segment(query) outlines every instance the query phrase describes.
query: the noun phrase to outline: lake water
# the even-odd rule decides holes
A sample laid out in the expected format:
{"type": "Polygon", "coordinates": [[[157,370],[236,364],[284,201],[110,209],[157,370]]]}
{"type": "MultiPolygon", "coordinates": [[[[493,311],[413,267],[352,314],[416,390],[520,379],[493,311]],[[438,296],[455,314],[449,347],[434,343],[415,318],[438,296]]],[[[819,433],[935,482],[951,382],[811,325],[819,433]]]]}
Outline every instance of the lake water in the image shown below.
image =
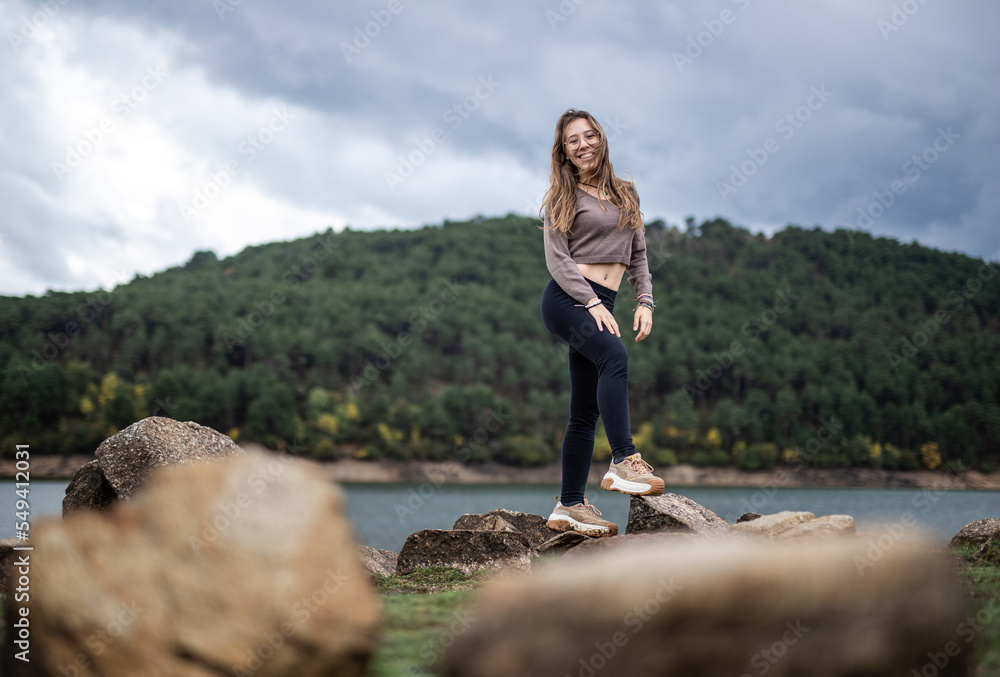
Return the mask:
{"type": "MultiPolygon", "coordinates": [[[[1000,491],[953,491],[905,489],[834,488],[766,488],[667,487],[667,491],[684,495],[712,510],[731,523],[744,512],[774,513],[784,510],[807,510],[817,515],[848,514],[855,518],[860,532],[878,534],[884,528],[915,522],[918,526],[906,532],[922,531],[935,543],[943,545],[967,523],[987,517],[1000,517],[1000,491]]],[[[557,485],[478,485],[380,484],[343,484],[350,515],[355,525],[359,541],[374,547],[399,551],[410,533],[426,528],[449,529],[462,513],[483,513],[499,507],[547,516],[551,512],[558,489],[557,485]]],[[[32,520],[61,515],[61,502],[68,482],[61,480],[36,480],[31,482],[29,500],[32,520]]],[[[629,497],[591,487],[587,495],[601,511],[623,531],[627,521],[629,497]]],[[[0,538],[14,536],[16,494],[13,481],[4,481],[0,486],[0,538]]]]}

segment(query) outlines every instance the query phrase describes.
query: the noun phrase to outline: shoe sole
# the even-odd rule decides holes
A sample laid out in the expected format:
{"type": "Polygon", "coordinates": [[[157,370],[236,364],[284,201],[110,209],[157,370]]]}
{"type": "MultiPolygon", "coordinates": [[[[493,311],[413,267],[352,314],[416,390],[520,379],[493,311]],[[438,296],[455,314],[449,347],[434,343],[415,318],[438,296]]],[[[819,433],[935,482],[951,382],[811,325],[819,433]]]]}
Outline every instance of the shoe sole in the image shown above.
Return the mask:
{"type": "Polygon", "coordinates": [[[665,487],[664,481],[656,477],[650,483],[629,481],[610,471],[602,478],[601,485],[601,489],[616,491],[629,495],[645,495],[654,496],[663,494],[665,487]]]}
{"type": "Polygon", "coordinates": [[[585,535],[594,537],[613,536],[617,535],[618,531],[617,525],[612,523],[607,527],[603,527],[582,523],[567,517],[560,516],[554,519],[551,516],[545,525],[550,529],[561,532],[570,531],[575,531],[585,535]]]}

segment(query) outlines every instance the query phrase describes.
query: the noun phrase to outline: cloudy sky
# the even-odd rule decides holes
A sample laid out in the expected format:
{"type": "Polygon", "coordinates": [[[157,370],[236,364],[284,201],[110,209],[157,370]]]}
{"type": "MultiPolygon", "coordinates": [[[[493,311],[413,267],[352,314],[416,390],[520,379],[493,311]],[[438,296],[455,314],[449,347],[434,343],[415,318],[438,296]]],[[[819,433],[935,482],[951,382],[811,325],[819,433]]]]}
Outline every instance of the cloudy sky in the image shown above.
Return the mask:
{"type": "Polygon", "coordinates": [[[183,0],[138,3],[122,0],[0,0],[0,279],[0,295],[106,287],[186,261],[196,249],[230,255],[250,244],[298,238],[323,229],[412,227],[482,214],[533,213],[546,187],[554,121],[569,106],[594,112],[609,134],[616,172],[633,172],[647,220],[724,217],[739,225],[770,233],[790,223],[829,229],[845,226],[993,260],[1000,258],[1000,54],[996,41],[1000,4],[986,0],[770,0],[703,0],[615,3],[592,0],[516,0],[468,3],[410,0],[276,3],[259,0],[183,0]]]}

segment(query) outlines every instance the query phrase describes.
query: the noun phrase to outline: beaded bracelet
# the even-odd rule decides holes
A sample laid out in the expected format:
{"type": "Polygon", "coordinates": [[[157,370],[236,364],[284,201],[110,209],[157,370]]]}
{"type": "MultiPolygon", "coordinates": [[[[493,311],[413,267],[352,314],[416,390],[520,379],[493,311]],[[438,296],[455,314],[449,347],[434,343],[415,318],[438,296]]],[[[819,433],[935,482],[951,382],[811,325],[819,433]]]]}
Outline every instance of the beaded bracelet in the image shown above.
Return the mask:
{"type": "Polygon", "coordinates": [[[598,298],[598,299],[584,306],[586,310],[588,310],[599,305],[601,305],[602,301],[598,298]]]}

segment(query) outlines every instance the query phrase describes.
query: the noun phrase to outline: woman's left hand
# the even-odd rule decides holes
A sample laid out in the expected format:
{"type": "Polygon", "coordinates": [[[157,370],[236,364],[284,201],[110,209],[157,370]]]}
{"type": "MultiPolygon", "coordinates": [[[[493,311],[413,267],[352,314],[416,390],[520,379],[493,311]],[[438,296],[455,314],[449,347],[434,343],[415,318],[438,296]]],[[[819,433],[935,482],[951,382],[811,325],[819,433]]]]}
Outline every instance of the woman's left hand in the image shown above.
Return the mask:
{"type": "Polygon", "coordinates": [[[648,307],[640,306],[635,311],[633,326],[633,331],[639,332],[634,341],[639,342],[646,338],[650,334],[652,327],[652,312],[648,307]]]}

